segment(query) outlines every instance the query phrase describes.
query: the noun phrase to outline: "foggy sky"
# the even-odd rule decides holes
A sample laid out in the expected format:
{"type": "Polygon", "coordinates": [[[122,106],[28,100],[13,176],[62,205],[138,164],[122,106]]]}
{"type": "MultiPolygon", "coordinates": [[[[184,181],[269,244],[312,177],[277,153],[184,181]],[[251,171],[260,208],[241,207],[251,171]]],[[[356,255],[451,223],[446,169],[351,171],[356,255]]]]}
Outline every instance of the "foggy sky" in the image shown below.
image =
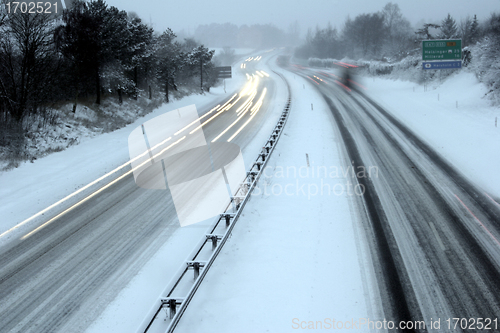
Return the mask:
{"type": "MultiPolygon", "coordinates": [[[[291,22],[298,20],[303,36],[309,27],[314,28],[318,25],[324,28],[329,22],[340,30],[348,14],[352,19],[359,14],[380,11],[388,1],[383,0],[267,0],[142,0],[105,0],[107,4],[126,11],[135,11],[147,24],[151,21],[155,30],[160,32],[170,27],[175,32],[183,30],[192,34],[199,24],[217,23],[254,24],[263,24],[272,23],[286,31],[291,22]]],[[[424,22],[440,22],[449,12],[459,24],[461,18],[477,14],[479,21],[489,17],[492,12],[500,12],[500,0],[392,0],[398,4],[404,16],[414,25],[424,22]]]]}

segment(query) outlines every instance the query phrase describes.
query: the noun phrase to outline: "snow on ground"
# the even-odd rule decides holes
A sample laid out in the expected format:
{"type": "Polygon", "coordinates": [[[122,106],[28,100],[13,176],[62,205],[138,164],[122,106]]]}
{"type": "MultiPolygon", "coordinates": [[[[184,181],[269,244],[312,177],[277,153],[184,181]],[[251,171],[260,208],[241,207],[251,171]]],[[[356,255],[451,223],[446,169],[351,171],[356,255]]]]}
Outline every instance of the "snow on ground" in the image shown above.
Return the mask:
{"type": "Polygon", "coordinates": [[[335,133],[334,119],[322,99],[304,79],[287,72],[286,76],[292,85],[292,107],[289,120],[258,187],[233,231],[232,235],[215,262],[181,320],[175,332],[292,332],[298,329],[313,328],[331,329],[334,319],[336,327],[352,320],[369,317],[370,300],[363,276],[361,257],[358,253],[359,239],[350,209],[354,189],[348,185],[349,178],[344,177],[345,165],[339,145],[339,138],[335,133]]]}
{"type": "Polygon", "coordinates": [[[366,93],[379,103],[426,141],[439,153],[471,180],[496,197],[500,199],[500,177],[497,172],[500,168],[500,108],[491,106],[489,101],[483,97],[487,91],[486,87],[478,81],[472,73],[463,71],[451,76],[439,86],[436,81],[433,86],[429,85],[424,92],[424,87],[411,82],[395,81],[377,78],[367,78],[361,81],[367,88],[366,93]],[[497,127],[494,126],[497,118],[497,127]]]}

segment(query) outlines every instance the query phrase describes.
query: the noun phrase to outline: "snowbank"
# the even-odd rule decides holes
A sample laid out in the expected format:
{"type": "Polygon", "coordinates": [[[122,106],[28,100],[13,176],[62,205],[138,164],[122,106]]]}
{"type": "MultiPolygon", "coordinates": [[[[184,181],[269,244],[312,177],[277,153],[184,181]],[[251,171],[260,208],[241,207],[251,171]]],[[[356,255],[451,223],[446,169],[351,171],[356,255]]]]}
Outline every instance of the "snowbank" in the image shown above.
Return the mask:
{"type": "Polygon", "coordinates": [[[491,106],[491,101],[484,97],[487,90],[485,86],[479,82],[475,75],[466,71],[461,71],[453,74],[439,86],[433,88],[429,87],[425,90],[423,86],[399,80],[390,80],[378,78],[365,78],[363,85],[367,86],[367,93],[410,128],[463,173],[468,178],[490,193],[500,198],[500,144],[500,107],[491,106]]]}

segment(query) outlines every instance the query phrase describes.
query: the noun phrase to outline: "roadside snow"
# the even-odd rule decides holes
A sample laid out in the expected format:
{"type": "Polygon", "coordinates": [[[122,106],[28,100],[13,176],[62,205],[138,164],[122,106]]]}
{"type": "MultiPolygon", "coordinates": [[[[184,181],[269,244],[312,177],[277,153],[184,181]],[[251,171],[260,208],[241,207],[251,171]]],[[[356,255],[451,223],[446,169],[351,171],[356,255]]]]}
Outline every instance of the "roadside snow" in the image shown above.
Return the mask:
{"type": "Polygon", "coordinates": [[[377,78],[366,78],[360,82],[367,87],[366,93],[404,123],[429,144],[467,177],[494,196],[500,199],[500,177],[498,173],[500,169],[500,108],[490,106],[491,102],[484,97],[487,91],[486,87],[478,81],[473,74],[463,71],[452,75],[438,87],[429,87],[424,92],[424,87],[411,82],[395,81],[377,78]],[[497,127],[494,126],[497,118],[497,127]]]}
{"type": "Polygon", "coordinates": [[[350,202],[354,194],[347,183],[350,179],[343,176],[344,164],[333,117],[321,97],[301,77],[284,72],[292,87],[292,108],[289,120],[260,183],[233,232],[232,236],[215,262],[177,327],[176,332],[292,332],[300,328],[332,328],[333,321],[349,322],[369,317],[370,298],[362,268],[362,258],[358,251],[359,241],[355,221],[350,210],[350,202]]]}

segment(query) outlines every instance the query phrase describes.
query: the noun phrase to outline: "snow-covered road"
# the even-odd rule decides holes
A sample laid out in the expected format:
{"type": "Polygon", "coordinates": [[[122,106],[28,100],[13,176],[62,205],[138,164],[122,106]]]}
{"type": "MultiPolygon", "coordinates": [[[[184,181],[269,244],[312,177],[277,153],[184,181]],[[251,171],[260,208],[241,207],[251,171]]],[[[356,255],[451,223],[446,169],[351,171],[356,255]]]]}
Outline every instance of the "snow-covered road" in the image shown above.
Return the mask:
{"type": "Polygon", "coordinates": [[[499,314],[500,276],[500,206],[483,190],[472,183],[458,170],[412,131],[363,92],[348,91],[335,82],[339,78],[327,73],[316,72],[317,77],[309,70],[300,70],[323,95],[335,119],[354,168],[375,166],[378,170],[376,178],[359,174],[357,181],[365,186],[366,190],[358,209],[366,211],[365,227],[379,274],[377,278],[384,306],[385,317],[394,321],[423,320],[428,324],[439,317],[443,322],[450,318],[497,318],[499,314]]]}

